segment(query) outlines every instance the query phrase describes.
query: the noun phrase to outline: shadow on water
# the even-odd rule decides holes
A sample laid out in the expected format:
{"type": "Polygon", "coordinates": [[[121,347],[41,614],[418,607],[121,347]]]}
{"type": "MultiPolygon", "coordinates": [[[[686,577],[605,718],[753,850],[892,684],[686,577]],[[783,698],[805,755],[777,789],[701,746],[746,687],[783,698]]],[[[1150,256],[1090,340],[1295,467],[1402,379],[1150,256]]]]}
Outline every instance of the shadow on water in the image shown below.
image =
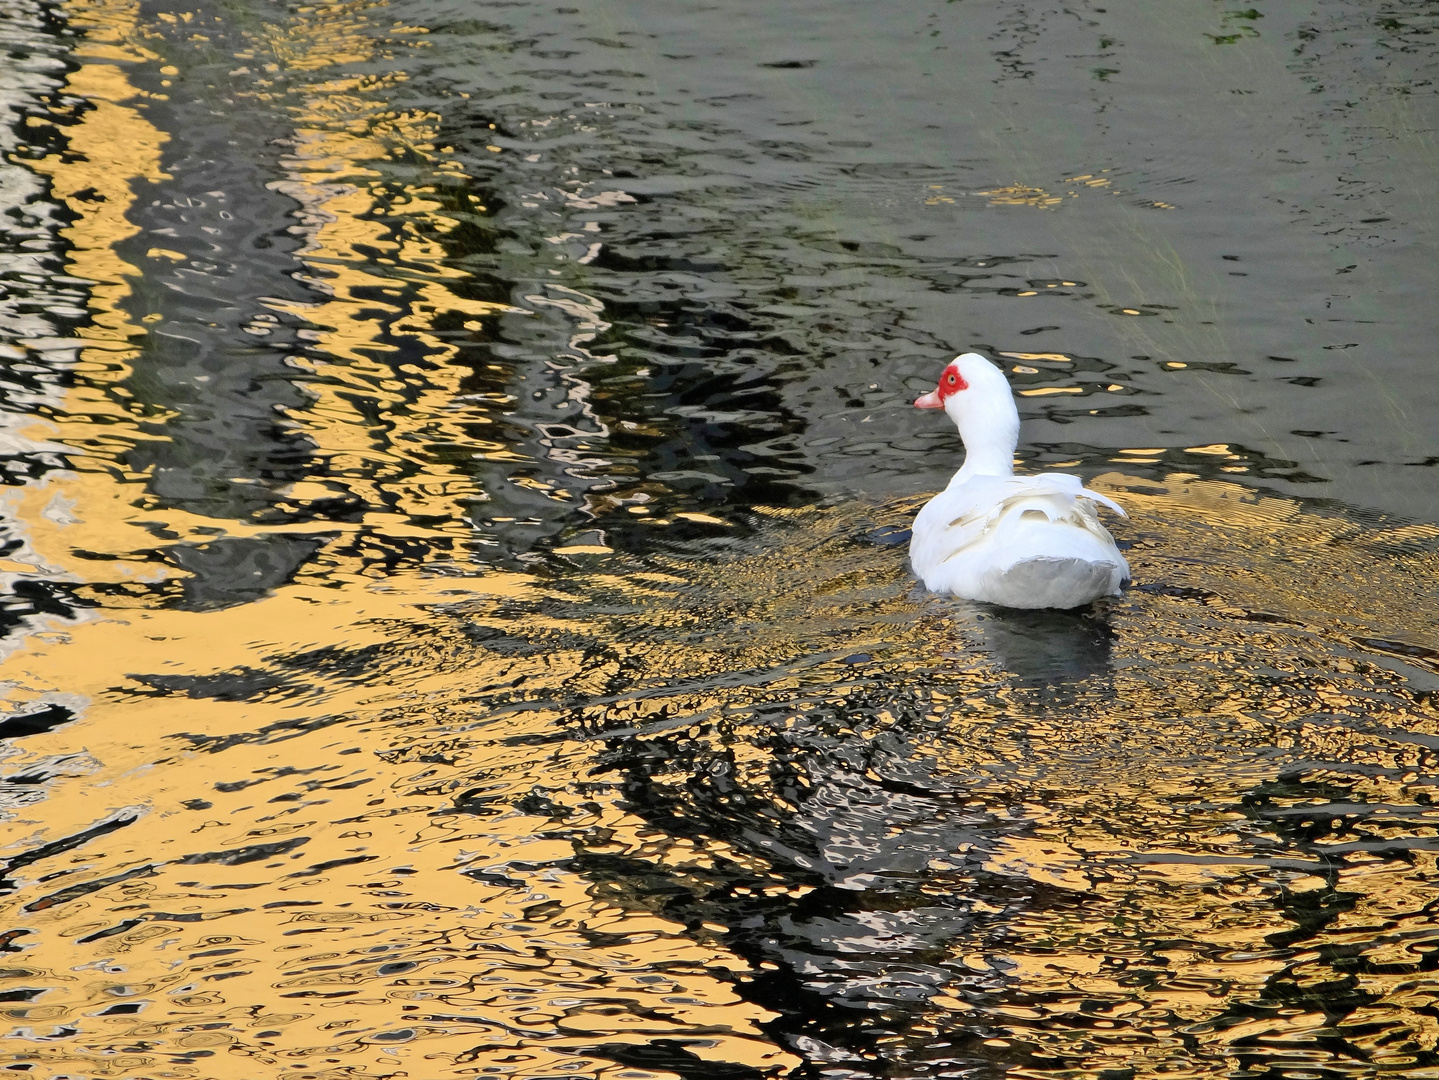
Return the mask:
{"type": "Polygon", "coordinates": [[[985,606],[973,616],[985,647],[1000,667],[1012,675],[1018,685],[1060,693],[1066,688],[1085,683],[1109,672],[1114,633],[1105,616],[1105,603],[1096,610],[1068,611],[1026,611],[985,606]]]}

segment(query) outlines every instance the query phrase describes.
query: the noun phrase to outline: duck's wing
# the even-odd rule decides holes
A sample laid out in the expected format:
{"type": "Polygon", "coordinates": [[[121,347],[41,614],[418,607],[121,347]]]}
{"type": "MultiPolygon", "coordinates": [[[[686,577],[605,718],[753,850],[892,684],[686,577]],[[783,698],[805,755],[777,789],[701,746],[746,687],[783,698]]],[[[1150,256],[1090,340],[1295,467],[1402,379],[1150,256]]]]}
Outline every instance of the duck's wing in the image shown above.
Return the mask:
{"type": "Polygon", "coordinates": [[[1030,476],[974,476],[950,491],[956,513],[949,523],[950,528],[964,528],[973,522],[994,520],[1021,500],[1036,500],[1049,503],[1060,518],[1074,511],[1079,500],[1087,500],[1102,505],[1123,517],[1128,517],[1123,508],[1107,497],[1083,486],[1079,478],[1068,474],[1046,473],[1030,476]]]}
{"type": "Polygon", "coordinates": [[[1127,518],[1127,514],[1119,504],[1099,493],[1085,487],[1079,478],[1069,474],[1051,473],[1042,473],[1032,477],[1019,478],[1024,480],[1041,481],[1059,488],[1077,499],[1086,499],[1110,509],[1123,518],[1127,518]]]}
{"type": "Polygon", "coordinates": [[[1004,516],[1022,505],[1042,511],[1053,520],[1070,512],[1076,501],[1071,495],[1051,485],[1035,485],[1033,477],[973,476],[948,489],[932,504],[943,516],[936,515],[934,526],[937,561],[947,561],[983,540],[1004,516]]]}
{"type": "Polygon", "coordinates": [[[1049,473],[1032,476],[974,476],[950,491],[952,500],[949,509],[953,515],[944,528],[944,560],[948,560],[983,539],[1005,517],[1012,513],[1041,512],[1053,522],[1066,522],[1109,539],[1091,505],[1098,503],[1125,517],[1123,509],[1107,497],[1084,487],[1079,478],[1066,474],[1049,473]]]}

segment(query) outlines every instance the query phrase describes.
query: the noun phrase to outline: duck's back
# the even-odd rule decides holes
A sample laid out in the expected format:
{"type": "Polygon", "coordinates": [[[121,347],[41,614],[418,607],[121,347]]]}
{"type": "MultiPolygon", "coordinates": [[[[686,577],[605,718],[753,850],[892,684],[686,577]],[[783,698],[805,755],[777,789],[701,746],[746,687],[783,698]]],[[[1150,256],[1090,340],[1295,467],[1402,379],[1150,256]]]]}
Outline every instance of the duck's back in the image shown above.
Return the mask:
{"type": "Polygon", "coordinates": [[[1097,516],[1094,503],[1101,502],[1122,513],[1108,498],[1085,489],[1077,478],[1063,474],[1041,474],[1037,476],[976,476],[956,481],[923,508],[915,521],[910,555],[916,573],[930,590],[1018,608],[1064,608],[1080,606],[1106,595],[1116,595],[1129,575],[1128,565],[1097,516]]]}

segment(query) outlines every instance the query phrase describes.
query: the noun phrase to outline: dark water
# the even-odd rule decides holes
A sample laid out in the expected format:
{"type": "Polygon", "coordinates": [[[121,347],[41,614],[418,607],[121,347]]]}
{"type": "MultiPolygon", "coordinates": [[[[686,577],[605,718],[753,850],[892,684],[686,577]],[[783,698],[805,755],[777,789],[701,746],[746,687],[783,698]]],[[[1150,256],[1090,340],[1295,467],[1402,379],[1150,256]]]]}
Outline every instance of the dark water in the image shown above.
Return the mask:
{"type": "Polygon", "coordinates": [[[0,998],[9,1070],[40,1077],[928,1077],[1427,1076],[1439,1069],[1439,819],[1433,805],[1439,735],[1439,549],[1432,244],[1437,190],[1435,4],[932,4],[308,3],[14,2],[3,9],[0,323],[6,712],[0,719],[0,808],[6,817],[0,998]],[[1120,500],[1133,589],[1085,613],[1014,613],[925,595],[907,571],[903,530],[960,461],[957,434],[907,405],[958,350],[1003,361],[1021,398],[1023,466],[1074,471],[1120,500]]]}

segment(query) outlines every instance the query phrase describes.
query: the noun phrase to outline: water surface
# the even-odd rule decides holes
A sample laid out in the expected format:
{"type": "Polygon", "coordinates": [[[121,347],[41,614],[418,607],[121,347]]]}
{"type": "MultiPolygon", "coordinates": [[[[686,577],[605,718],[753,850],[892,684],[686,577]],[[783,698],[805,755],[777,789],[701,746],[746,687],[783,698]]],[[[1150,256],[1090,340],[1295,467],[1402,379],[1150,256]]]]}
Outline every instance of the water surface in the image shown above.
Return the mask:
{"type": "Polygon", "coordinates": [[[32,1077],[1067,1077],[1427,1075],[1439,1068],[1436,990],[1439,531],[1433,427],[1434,11],[1423,4],[1037,6],[1020,2],[740,4],[367,2],[170,4],[18,1],[1,16],[6,157],[0,172],[0,448],[5,460],[2,963],[6,1067],[32,1077]],[[1084,613],[1014,613],[923,594],[905,565],[904,528],[959,463],[957,434],[907,405],[964,348],[1004,362],[1021,398],[1023,467],[1073,470],[1123,503],[1133,589],[1084,613]]]}

